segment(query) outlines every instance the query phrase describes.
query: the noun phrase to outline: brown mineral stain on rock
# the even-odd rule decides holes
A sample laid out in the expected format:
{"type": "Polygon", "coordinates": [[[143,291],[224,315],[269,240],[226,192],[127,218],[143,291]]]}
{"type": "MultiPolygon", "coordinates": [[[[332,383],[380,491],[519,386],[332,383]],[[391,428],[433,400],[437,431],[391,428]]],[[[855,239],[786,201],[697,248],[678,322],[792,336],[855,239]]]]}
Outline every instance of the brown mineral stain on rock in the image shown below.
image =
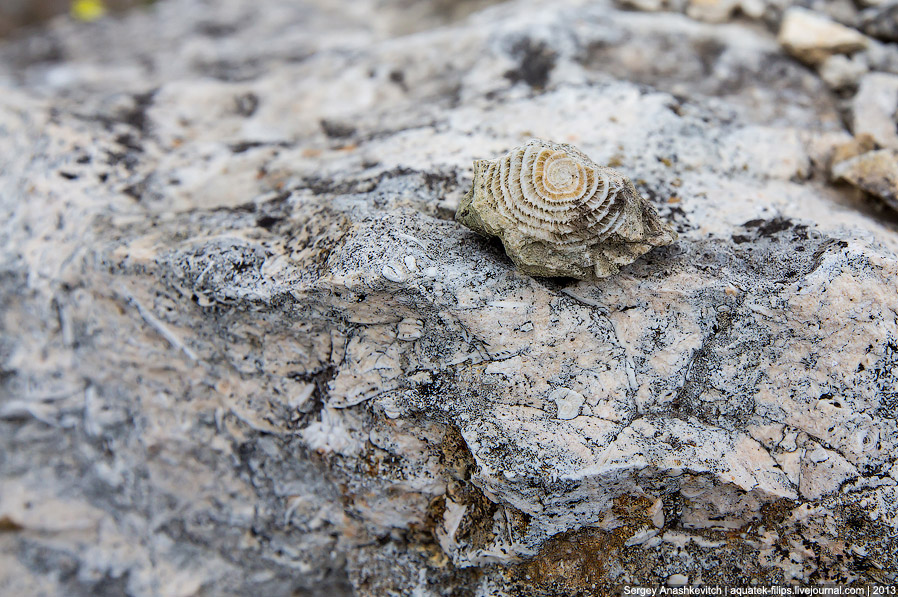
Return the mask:
{"type": "Polygon", "coordinates": [[[0,532],[13,532],[22,530],[24,527],[14,520],[8,516],[2,516],[0,519],[0,532]]]}
{"type": "Polygon", "coordinates": [[[473,457],[465,441],[457,427],[448,426],[440,447],[440,462],[443,466],[446,474],[455,480],[468,480],[476,465],[473,457]]]}
{"type": "Polygon", "coordinates": [[[651,523],[651,517],[648,513],[649,508],[654,504],[653,500],[644,495],[640,496],[623,495],[613,500],[612,512],[626,525],[633,526],[647,523],[651,523]]]}
{"type": "Polygon", "coordinates": [[[857,135],[849,141],[837,145],[833,148],[830,162],[833,166],[839,163],[862,154],[876,149],[876,143],[872,136],[865,133],[857,135]]]}
{"type": "Polygon", "coordinates": [[[547,542],[537,557],[526,565],[527,576],[531,577],[537,585],[549,587],[553,586],[566,591],[577,591],[596,588],[607,582],[607,573],[606,560],[621,546],[615,535],[593,528],[587,528],[557,536],[547,542]]]}
{"type": "Polygon", "coordinates": [[[627,540],[642,526],[651,523],[651,517],[647,512],[655,501],[645,496],[633,496],[625,495],[614,500],[611,511],[624,524],[610,532],[593,527],[585,527],[575,531],[559,534],[546,541],[538,554],[532,559],[509,570],[509,575],[514,581],[527,588],[528,594],[539,595],[607,595],[615,583],[614,579],[609,578],[609,562],[616,562],[620,552],[627,540]]]}
{"type": "Polygon", "coordinates": [[[407,538],[410,548],[425,556],[429,565],[439,568],[446,568],[452,563],[437,541],[436,529],[442,521],[446,509],[444,496],[437,496],[431,500],[428,506],[425,519],[422,523],[410,523],[407,533],[407,538]]]}
{"type": "Polygon", "coordinates": [[[498,510],[499,505],[489,500],[477,486],[469,481],[476,468],[476,464],[470,451],[459,430],[454,427],[448,427],[441,446],[441,463],[445,466],[444,471],[450,479],[447,484],[446,493],[441,509],[445,510],[445,497],[466,507],[465,514],[454,535],[455,541],[475,547],[487,546],[496,536],[492,530],[494,513],[498,510]]]}
{"type": "Polygon", "coordinates": [[[485,497],[483,493],[475,486],[468,484],[451,487],[447,490],[447,494],[457,503],[463,504],[466,508],[465,515],[453,537],[459,543],[475,548],[484,547],[490,544],[496,536],[492,529],[493,525],[493,517],[499,506],[485,497]]]}
{"type": "Polygon", "coordinates": [[[622,166],[624,164],[624,160],[622,156],[618,154],[615,154],[608,159],[608,167],[615,168],[622,166]]]}

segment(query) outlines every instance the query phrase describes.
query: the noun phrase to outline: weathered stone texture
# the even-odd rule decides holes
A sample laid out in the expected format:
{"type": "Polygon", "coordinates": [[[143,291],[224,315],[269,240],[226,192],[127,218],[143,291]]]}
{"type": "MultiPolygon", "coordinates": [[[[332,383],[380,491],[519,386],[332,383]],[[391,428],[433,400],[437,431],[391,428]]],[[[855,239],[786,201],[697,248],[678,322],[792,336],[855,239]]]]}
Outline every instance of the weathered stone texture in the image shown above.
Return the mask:
{"type": "MultiPolygon", "coordinates": [[[[0,49],[0,311],[0,593],[62,595],[442,595],[604,594],[618,582],[698,582],[897,582],[898,219],[873,199],[829,180],[834,147],[850,142],[840,111],[847,105],[814,73],[787,56],[761,22],[700,23],[680,14],[625,12],[604,1],[466,3],[225,1],[213,12],[199,0],[168,0],[142,12],[85,26],[61,22],[0,49]],[[473,159],[496,157],[533,136],[573,144],[628,177],[681,237],[599,283],[519,274],[500,248],[452,220],[458,201],[470,187],[473,159]]],[[[743,3],[756,18],[776,19],[783,5],[743,3]]]]}

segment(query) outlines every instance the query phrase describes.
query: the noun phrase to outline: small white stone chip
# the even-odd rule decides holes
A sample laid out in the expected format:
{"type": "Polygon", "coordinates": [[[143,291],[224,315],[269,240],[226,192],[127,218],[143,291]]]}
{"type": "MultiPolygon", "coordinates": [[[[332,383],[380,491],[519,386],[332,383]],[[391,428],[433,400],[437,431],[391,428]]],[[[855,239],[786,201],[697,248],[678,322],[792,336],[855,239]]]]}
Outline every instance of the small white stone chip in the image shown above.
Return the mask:
{"type": "Polygon", "coordinates": [[[393,263],[389,263],[383,266],[381,273],[383,277],[393,282],[402,283],[406,281],[406,276],[400,265],[393,263]]]}
{"type": "Polygon", "coordinates": [[[688,577],[682,574],[674,574],[669,576],[666,583],[670,587],[682,587],[686,585],[689,581],[688,577]]]}
{"type": "Polygon", "coordinates": [[[405,318],[400,321],[397,327],[397,339],[403,341],[413,341],[423,337],[423,321],[412,318],[405,318]]]}
{"type": "Polygon", "coordinates": [[[551,391],[548,398],[557,404],[557,418],[564,420],[569,420],[575,418],[580,414],[580,410],[585,401],[585,397],[581,394],[567,388],[557,388],[551,391]]]}

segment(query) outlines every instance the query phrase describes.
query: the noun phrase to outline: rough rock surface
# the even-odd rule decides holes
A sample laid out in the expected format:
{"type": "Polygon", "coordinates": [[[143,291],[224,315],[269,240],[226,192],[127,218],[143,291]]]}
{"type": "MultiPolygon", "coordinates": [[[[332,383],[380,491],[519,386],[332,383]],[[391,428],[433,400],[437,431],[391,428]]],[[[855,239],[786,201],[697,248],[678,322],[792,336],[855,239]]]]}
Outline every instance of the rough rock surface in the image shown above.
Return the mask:
{"type": "Polygon", "coordinates": [[[862,78],[856,95],[853,100],[853,130],[856,135],[869,135],[882,147],[898,149],[898,75],[883,73],[870,73],[862,78]]]}
{"type": "Polygon", "coordinates": [[[868,67],[864,60],[860,59],[857,56],[851,57],[839,54],[831,56],[821,63],[819,67],[819,72],[822,79],[831,87],[835,89],[853,88],[857,86],[860,79],[867,74],[868,67]]]}
{"type": "Polygon", "coordinates": [[[898,42],[898,1],[892,0],[889,2],[884,2],[880,5],[871,7],[862,12],[860,25],[865,33],[874,37],[879,38],[885,41],[898,42]]]}
{"type": "Polygon", "coordinates": [[[778,39],[785,49],[801,61],[811,64],[819,64],[831,56],[838,54],[848,54],[866,48],[868,41],[865,36],[856,30],[829,19],[815,12],[798,7],[793,7],[786,11],[780,29],[778,39]]]}
{"type": "MultiPolygon", "coordinates": [[[[681,14],[623,12],[607,2],[323,2],[220,2],[214,13],[201,0],[169,0],[122,18],[79,27],[65,21],[0,48],[0,248],[0,593],[62,595],[474,595],[597,594],[623,582],[897,582],[898,537],[898,218],[827,179],[832,147],[851,139],[840,117],[840,101],[821,79],[781,51],[772,25],[699,23],[681,14]],[[681,237],[598,283],[522,276],[500,250],[451,219],[470,184],[473,159],[499,155],[532,136],[574,143],[597,161],[624,172],[681,237]]],[[[755,13],[771,19],[782,11],[765,5],[755,13]]]]}
{"type": "Polygon", "coordinates": [[[865,191],[873,194],[880,198],[893,208],[898,210],[898,150],[885,150],[871,151],[834,164],[832,172],[837,179],[842,179],[865,191]]]}

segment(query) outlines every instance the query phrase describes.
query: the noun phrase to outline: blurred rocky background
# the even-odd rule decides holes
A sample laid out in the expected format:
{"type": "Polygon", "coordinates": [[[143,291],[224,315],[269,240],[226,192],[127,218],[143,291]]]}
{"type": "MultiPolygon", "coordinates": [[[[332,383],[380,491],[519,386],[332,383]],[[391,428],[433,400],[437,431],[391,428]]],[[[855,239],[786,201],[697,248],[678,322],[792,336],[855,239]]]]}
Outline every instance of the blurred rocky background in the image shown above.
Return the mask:
{"type": "Polygon", "coordinates": [[[0,3],[0,37],[6,37],[39,25],[59,15],[68,14],[78,21],[92,21],[102,17],[109,13],[121,12],[136,6],[152,4],[152,0],[3,0],[0,3]]]}

